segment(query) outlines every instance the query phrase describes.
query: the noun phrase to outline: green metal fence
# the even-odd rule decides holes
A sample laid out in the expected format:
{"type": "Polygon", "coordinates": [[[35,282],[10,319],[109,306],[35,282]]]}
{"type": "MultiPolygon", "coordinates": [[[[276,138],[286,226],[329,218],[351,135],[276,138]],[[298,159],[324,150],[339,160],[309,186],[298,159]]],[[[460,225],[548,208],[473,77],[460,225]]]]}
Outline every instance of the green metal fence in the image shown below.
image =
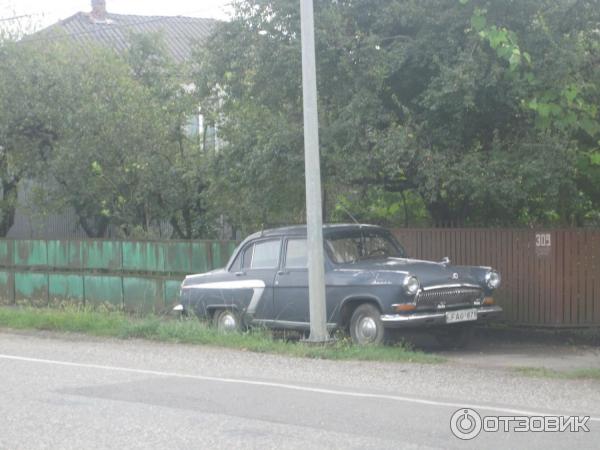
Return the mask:
{"type": "Polygon", "coordinates": [[[203,272],[224,266],[237,244],[231,241],[133,241],[90,240],[0,240],[0,304],[24,304],[43,306],[68,302],[91,306],[97,306],[139,312],[159,312],[168,308],[176,301],[181,281],[186,274],[203,272]]]}

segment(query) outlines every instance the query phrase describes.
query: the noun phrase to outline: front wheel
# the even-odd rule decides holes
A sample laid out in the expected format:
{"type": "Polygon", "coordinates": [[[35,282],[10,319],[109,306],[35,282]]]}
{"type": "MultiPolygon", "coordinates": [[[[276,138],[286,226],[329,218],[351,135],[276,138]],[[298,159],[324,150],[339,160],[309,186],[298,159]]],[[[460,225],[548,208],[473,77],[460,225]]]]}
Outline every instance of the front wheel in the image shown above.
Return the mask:
{"type": "Polygon", "coordinates": [[[229,310],[219,310],[214,313],[213,320],[213,324],[216,329],[220,332],[226,333],[240,331],[241,329],[241,321],[239,316],[236,312],[229,310]]]}
{"type": "Polygon", "coordinates": [[[371,304],[363,304],[356,308],[350,320],[350,334],[353,342],[358,345],[379,345],[384,342],[385,334],[385,329],[380,318],[381,314],[378,308],[371,304]]]}

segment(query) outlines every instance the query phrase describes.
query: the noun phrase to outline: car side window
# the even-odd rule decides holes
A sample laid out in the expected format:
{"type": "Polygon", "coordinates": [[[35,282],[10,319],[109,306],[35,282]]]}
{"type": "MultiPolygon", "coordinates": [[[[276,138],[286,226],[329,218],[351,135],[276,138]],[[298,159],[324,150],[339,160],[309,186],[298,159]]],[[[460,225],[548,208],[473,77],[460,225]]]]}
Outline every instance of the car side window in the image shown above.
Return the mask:
{"type": "Polygon", "coordinates": [[[248,269],[251,267],[252,263],[253,256],[255,244],[252,244],[245,249],[243,253],[243,269],[248,269]]]}
{"type": "Polygon", "coordinates": [[[307,244],[306,239],[291,239],[287,241],[286,253],[286,257],[285,264],[286,268],[307,268],[307,244]]]}
{"type": "Polygon", "coordinates": [[[249,267],[247,266],[246,255],[244,258],[244,266],[253,269],[277,268],[279,264],[279,257],[281,245],[281,240],[270,240],[268,241],[263,241],[255,243],[250,264],[249,267]]]}
{"type": "Polygon", "coordinates": [[[243,252],[240,251],[231,265],[229,271],[232,272],[237,272],[241,270],[241,266],[242,254],[243,252]]]}
{"type": "Polygon", "coordinates": [[[362,245],[360,236],[356,237],[351,237],[331,238],[326,240],[326,247],[328,250],[332,260],[337,263],[352,263],[357,261],[360,259],[362,250],[362,245]]]}

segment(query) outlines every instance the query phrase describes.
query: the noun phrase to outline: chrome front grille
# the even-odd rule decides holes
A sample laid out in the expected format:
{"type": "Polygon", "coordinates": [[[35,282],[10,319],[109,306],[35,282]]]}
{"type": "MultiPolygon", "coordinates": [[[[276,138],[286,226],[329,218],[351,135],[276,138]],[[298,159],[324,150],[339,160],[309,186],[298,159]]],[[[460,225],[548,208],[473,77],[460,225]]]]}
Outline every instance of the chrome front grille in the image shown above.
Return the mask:
{"type": "Polygon", "coordinates": [[[449,307],[466,304],[472,305],[477,300],[482,299],[483,293],[481,289],[473,287],[443,287],[430,290],[422,291],[418,294],[416,301],[418,306],[437,307],[449,307]]]}

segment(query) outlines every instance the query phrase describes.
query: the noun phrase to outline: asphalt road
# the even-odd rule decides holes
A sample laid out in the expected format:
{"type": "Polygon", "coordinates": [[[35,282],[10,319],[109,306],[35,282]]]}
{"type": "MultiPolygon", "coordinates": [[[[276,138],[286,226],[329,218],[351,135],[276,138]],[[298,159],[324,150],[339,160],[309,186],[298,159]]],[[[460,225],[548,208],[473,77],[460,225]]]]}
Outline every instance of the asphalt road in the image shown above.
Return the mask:
{"type": "Polygon", "coordinates": [[[504,370],[471,366],[452,361],[442,365],[392,364],[388,363],[317,361],[210,348],[136,341],[101,340],[82,337],[35,333],[19,334],[0,331],[0,449],[170,448],[556,448],[598,448],[600,440],[600,382],[524,378],[504,370]],[[472,407],[482,416],[516,416],[546,414],[592,416],[587,424],[591,432],[553,433],[482,432],[472,441],[461,441],[450,433],[450,417],[462,407],[472,407]]]}

